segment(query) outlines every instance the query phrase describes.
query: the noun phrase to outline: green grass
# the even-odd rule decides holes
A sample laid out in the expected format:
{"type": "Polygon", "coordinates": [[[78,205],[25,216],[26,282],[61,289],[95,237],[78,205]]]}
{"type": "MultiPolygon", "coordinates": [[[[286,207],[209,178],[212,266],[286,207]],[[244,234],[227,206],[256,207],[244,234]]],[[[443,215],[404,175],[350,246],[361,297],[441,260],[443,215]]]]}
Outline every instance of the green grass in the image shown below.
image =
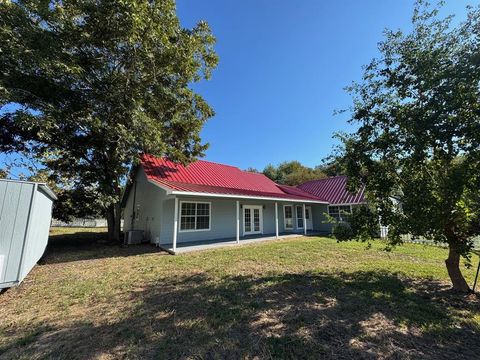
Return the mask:
{"type": "MultiPolygon", "coordinates": [[[[167,358],[405,358],[477,358],[480,353],[480,306],[476,297],[464,297],[450,293],[445,265],[446,249],[410,244],[400,247],[389,253],[383,251],[384,244],[376,240],[367,251],[365,243],[336,243],[333,239],[315,237],[291,239],[170,256],[148,245],[126,247],[106,245],[105,234],[80,229],[54,230],[46,256],[21,285],[0,295],[0,358],[167,358]]],[[[463,271],[469,282],[473,282],[474,268],[463,271]]]]}

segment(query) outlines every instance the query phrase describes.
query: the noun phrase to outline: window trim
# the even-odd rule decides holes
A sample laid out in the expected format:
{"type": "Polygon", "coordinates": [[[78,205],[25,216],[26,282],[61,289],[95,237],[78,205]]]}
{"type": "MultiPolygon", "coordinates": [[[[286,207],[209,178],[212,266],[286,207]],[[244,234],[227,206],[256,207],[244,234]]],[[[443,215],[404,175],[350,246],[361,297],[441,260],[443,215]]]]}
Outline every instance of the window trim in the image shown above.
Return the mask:
{"type": "MultiPolygon", "coordinates": [[[[181,200],[180,202],[178,211],[179,211],[178,217],[179,221],[178,226],[178,232],[180,233],[196,232],[211,231],[212,211],[212,207],[211,202],[203,201],[199,201],[181,200]],[[182,217],[182,205],[185,203],[204,204],[208,204],[209,206],[209,225],[208,229],[187,229],[183,230],[181,229],[182,217]]],[[[195,226],[196,228],[197,223],[197,219],[198,215],[195,213],[195,226]]],[[[196,212],[197,211],[197,207],[195,207],[195,212],[196,212]]]]}
{"type": "Polygon", "coordinates": [[[340,208],[343,207],[349,207],[349,213],[352,214],[352,205],[343,205],[340,204],[336,205],[329,205],[327,210],[330,217],[334,217],[337,221],[342,222],[346,222],[346,220],[341,218],[341,212],[340,208]],[[333,216],[330,213],[330,208],[332,208],[334,207],[338,208],[338,214],[339,218],[337,219],[333,216]]]}
{"type": "Polygon", "coordinates": [[[307,230],[313,230],[313,221],[312,206],[306,206],[305,208],[309,210],[309,219],[306,219],[307,226],[307,230]],[[308,222],[310,219],[311,226],[309,229],[308,222]]]}
{"type": "Polygon", "coordinates": [[[284,204],[283,207],[283,215],[284,221],[283,226],[284,224],[284,230],[293,230],[295,229],[293,219],[294,221],[294,215],[293,211],[294,207],[293,204],[284,204]],[[292,222],[292,227],[290,228],[286,226],[286,215],[285,208],[287,207],[291,207],[292,211],[292,218],[291,216],[292,222]]]}
{"type": "Polygon", "coordinates": [[[296,229],[300,229],[303,230],[304,228],[303,223],[304,225],[303,212],[303,205],[295,205],[295,216],[296,224],[295,222],[296,228],[296,229]],[[298,216],[298,208],[302,209],[301,210],[302,217],[300,219],[298,216]],[[302,225],[300,228],[298,225],[298,220],[301,219],[302,219],[302,225]]]}

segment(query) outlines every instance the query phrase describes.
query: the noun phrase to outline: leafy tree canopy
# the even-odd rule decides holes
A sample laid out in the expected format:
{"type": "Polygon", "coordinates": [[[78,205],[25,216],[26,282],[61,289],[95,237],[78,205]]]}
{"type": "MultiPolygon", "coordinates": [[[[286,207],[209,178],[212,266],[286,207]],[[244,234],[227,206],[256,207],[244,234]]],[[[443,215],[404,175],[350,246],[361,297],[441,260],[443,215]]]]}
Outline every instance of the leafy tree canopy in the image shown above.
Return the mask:
{"type": "Polygon", "coordinates": [[[213,48],[215,41],[207,23],[201,21],[192,29],[182,28],[176,15],[175,1],[171,0],[20,0],[0,2],[0,115],[0,152],[20,152],[35,159],[50,170],[56,184],[63,184],[84,200],[95,199],[107,216],[110,239],[118,239],[120,226],[120,200],[123,184],[132,165],[137,161],[139,152],[147,152],[186,163],[203,154],[208,145],[201,142],[199,133],[203,125],[213,114],[213,109],[189,87],[194,82],[209,78],[218,60],[213,48]]]}
{"type": "MultiPolygon", "coordinates": [[[[480,90],[480,9],[469,9],[468,19],[457,26],[452,25],[452,17],[439,18],[438,8],[418,1],[412,18],[413,30],[409,33],[389,30],[385,31],[385,38],[379,45],[380,56],[365,67],[362,81],[347,88],[354,98],[350,121],[358,126],[358,131],[348,136],[343,136],[344,144],[343,158],[352,189],[364,183],[371,207],[370,216],[378,217],[389,226],[388,241],[393,245],[401,242],[403,234],[449,243],[449,254],[446,264],[454,289],[461,291],[470,290],[459,269],[460,256],[469,257],[473,236],[480,234],[480,90]],[[397,203],[392,198],[400,199],[400,211],[397,203]]],[[[357,239],[370,230],[364,228],[354,234],[357,239]]]]}
{"type": "Polygon", "coordinates": [[[318,167],[314,169],[307,167],[303,165],[298,161],[292,161],[288,162],[284,162],[276,166],[270,164],[263,169],[263,174],[268,177],[272,180],[279,184],[289,185],[293,186],[301,184],[307,181],[322,178],[326,176],[322,169],[323,168],[318,167]]]}

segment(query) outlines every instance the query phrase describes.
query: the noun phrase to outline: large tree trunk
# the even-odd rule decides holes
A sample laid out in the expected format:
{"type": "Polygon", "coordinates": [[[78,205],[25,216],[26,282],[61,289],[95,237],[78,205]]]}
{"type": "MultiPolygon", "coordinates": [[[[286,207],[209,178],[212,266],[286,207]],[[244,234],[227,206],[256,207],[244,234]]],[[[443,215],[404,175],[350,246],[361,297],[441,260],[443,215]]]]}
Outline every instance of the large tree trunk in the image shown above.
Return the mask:
{"type": "Polygon", "coordinates": [[[466,293],[471,291],[466,281],[461,272],[460,267],[460,256],[456,250],[453,245],[449,245],[449,253],[448,257],[445,261],[446,267],[453,286],[453,290],[460,292],[466,293]]]}
{"type": "Polygon", "coordinates": [[[121,242],[120,236],[121,232],[121,207],[120,203],[115,203],[117,204],[112,204],[108,207],[107,212],[108,239],[111,242],[121,242]]]}

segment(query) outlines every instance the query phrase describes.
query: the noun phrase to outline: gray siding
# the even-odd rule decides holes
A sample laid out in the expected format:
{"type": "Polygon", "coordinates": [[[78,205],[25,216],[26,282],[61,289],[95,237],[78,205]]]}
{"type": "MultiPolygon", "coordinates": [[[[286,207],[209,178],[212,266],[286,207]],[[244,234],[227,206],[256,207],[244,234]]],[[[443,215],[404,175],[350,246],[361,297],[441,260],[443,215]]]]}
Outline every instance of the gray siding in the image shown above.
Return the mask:
{"type": "Polygon", "coordinates": [[[147,239],[152,243],[159,242],[162,224],[163,203],[166,198],[166,191],[148,181],[143,169],[141,167],[136,174],[136,191],[133,187],[129,194],[127,202],[124,211],[124,231],[133,230],[143,230],[147,239]],[[136,210],[136,218],[132,220],[134,205],[136,210]],[[132,203],[135,196],[135,205],[132,203]]]}
{"type": "Polygon", "coordinates": [[[43,255],[48,239],[48,234],[51,217],[52,198],[43,192],[38,185],[34,183],[4,180],[0,180],[0,288],[14,285],[22,281],[28,273],[43,255]]]}
{"type": "Polygon", "coordinates": [[[22,264],[20,275],[20,282],[25,277],[44,254],[48,241],[53,201],[41,190],[37,190],[31,206],[31,213],[30,222],[27,231],[22,264]]]}
{"type": "Polygon", "coordinates": [[[326,219],[327,219],[325,215],[328,211],[328,205],[324,204],[315,204],[317,205],[312,205],[312,209],[313,227],[314,230],[320,232],[331,233],[332,228],[332,224],[328,223],[325,223],[326,219]]]}

